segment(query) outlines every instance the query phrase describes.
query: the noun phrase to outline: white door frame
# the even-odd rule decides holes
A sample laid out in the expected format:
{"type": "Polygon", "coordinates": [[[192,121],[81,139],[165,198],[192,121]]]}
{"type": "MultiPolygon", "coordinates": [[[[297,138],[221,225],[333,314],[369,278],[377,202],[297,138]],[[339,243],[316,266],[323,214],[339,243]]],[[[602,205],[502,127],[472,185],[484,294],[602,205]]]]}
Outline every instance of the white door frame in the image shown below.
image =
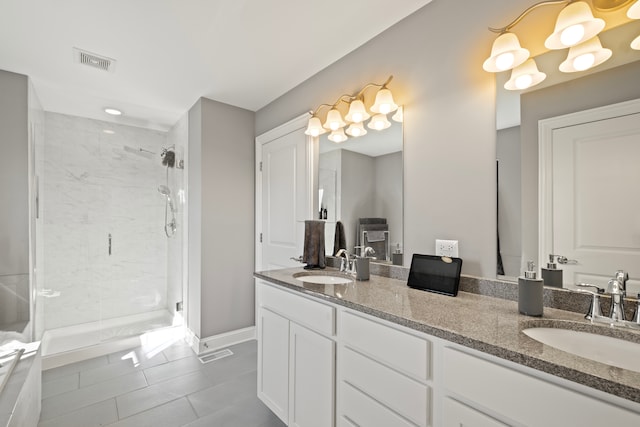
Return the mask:
{"type": "Polygon", "coordinates": [[[623,102],[542,120],[540,120],[538,126],[539,144],[538,157],[539,161],[538,180],[539,224],[538,265],[543,266],[549,254],[553,253],[553,179],[552,172],[553,152],[552,147],[554,130],[566,127],[640,113],[640,99],[623,102]]]}
{"type": "MultiPolygon", "coordinates": [[[[279,126],[256,137],[255,142],[255,243],[255,271],[262,271],[262,247],[261,243],[263,210],[262,203],[262,181],[261,166],[263,145],[292,132],[306,127],[311,113],[305,113],[279,126]]],[[[306,183],[305,188],[307,196],[305,217],[309,219],[315,218],[315,212],[319,209],[316,195],[318,191],[318,181],[316,172],[318,164],[318,137],[306,136],[306,148],[305,159],[306,183]]]]}

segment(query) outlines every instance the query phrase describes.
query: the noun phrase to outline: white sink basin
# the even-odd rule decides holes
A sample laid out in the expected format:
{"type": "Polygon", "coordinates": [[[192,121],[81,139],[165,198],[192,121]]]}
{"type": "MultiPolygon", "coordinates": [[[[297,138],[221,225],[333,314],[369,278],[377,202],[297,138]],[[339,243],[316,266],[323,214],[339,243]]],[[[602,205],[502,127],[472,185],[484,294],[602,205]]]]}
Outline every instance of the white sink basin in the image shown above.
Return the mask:
{"type": "Polygon", "coordinates": [[[526,335],[542,343],[572,354],[617,367],[634,371],[640,372],[640,344],[633,342],[592,333],[556,328],[535,327],[522,330],[526,335]]]}
{"type": "Polygon", "coordinates": [[[301,276],[295,277],[297,280],[302,281],[307,283],[322,284],[347,284],[352,282],[354,280],[344,277],[340,276],[324,275],[305,275],[301,276]]]}

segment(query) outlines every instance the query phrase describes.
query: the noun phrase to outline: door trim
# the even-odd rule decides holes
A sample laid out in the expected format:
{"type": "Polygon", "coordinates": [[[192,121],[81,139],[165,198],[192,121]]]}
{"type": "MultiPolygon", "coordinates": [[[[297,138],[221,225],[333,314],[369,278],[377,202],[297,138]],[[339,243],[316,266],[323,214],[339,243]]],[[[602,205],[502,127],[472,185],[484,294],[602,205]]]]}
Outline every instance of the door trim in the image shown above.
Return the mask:
{"type": "Polygon", "coordinates": [[[640,113],[640,99],[628,101],[541,120],[538,124],[538,133],[539,137],[538,154],[538,266],[543,266],[548,255],[553,253],[553,195],[552,156],[553,132],[557,129],[629,115],[640,113]]]}
{"type": "MultiPolygon", "coordinates": [[[[262,246],[260,241],[260,237],[262,233],[262,217],[263,213],[262,200],[262,177],[260,166],[262,159],[263,145],[290,133],[306,127],[310,114],[307,112],[279,126],[260,135],[255,138],[255,238],[254,242],[255,252],[255,271],[262,271],[262,246]]],[[[307,200],[305,204],[306,210],[305,214],[306,218],[310,219],[314,218],[314,213],[318,208],[318,199],[313,195],[317,194],[318,186],[318,180],[316,172],[318,163],[318,137],[306,136],[306,144],[305,163],[307,200]]]]}

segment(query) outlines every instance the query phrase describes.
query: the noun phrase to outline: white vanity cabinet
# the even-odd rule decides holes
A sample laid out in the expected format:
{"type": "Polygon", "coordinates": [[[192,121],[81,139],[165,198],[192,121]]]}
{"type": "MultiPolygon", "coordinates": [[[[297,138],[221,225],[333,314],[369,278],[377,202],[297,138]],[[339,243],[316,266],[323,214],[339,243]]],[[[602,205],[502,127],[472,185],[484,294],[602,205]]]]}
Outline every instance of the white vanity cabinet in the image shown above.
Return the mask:
{"type": "Polygon", "coordinates": [[[306,427],[329,427],[334,425],[335,333],[335,308],[331,306],[282,289],[276,288],[263,282],[257,281],[256,292],[258,348],[258,396],[287,426],[306,427]]]}
{"type": "Polygon", "coordinates": [[[481,412],[467,406],[449,397],[444,398],[443,406],[444,418],[443,427],[459,427],[463,426],[484,427],[505,427],[509,426],[498,421],[481,412]]]}
{"type": "Polygon", "coordinates": [[[258,394],[261,400],[289,426],[390,427],[457,427],[464,426],[487,427],[512,426],[640,426],[640,404],[512,362],[349,308],[258,281],[257,286],[258,350],[258,394]]]}
{"type": "Polygon", "coordinates": [[[425,427],[429,424],[431,403],[431,342],[423,336],[403,331],[380,320],[349,310],[339,310],[338,334],[339,340],[337,374],[337,425],[342,426],[416,426],[425,427]]]}
{"type": "Polygon", "coordinates": [[[569,388],[558,384],[564,381],[556,378],[545,379],[542,374],[526,368],[513,369],[505,362],[490,356],[470,354],[471,351],[444,343],[442,351],[442,379],[444,399],[443,406],[443,426],[458,426],[463,425],[486,426],[518,425],[527,426],[596,426],[609,425],[640,426],[640,415],[637,404],[621,402],[621,407],[614,403],[614,398],[583,386],[569,388]]]}

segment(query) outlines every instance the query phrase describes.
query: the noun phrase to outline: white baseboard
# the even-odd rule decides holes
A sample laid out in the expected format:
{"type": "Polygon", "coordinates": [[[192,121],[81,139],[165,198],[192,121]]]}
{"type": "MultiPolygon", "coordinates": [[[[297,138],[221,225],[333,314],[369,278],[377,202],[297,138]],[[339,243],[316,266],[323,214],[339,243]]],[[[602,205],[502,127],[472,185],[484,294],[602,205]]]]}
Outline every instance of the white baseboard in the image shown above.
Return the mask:
{"type": "Polygon", "coordinates": [[[205,338],[199,338],[187,327],[185,339],[195,353],[198,355],[240,343],[255,339],[255,326],[241,329],[205,338]]]}

